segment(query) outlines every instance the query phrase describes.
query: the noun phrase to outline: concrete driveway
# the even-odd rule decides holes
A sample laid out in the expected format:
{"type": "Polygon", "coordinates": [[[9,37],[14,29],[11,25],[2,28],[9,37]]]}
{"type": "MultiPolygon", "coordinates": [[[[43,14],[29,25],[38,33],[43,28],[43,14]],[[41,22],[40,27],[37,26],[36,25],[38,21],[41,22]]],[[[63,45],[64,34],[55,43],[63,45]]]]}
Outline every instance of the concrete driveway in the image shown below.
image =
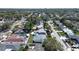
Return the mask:
{"type": "Polygon", "coordinates": [[[41,43],[35,43],[35,46],[31,46],[28,50],[29,51],[44,51],[44,48],[43,48],[41,43]]]}

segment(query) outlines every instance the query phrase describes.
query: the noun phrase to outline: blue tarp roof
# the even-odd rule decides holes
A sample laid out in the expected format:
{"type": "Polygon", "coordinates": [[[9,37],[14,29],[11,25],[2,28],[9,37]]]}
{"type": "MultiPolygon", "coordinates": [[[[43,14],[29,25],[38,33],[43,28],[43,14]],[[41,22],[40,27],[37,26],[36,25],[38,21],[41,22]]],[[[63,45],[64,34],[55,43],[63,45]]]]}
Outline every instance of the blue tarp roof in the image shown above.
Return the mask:
{"type": "Polygon", "coordinates": [[[46,34],[43,33],[46,33],[44,29],[40,29],[38,30],[37,30],[33,39],[35,42],[43,42],[44,40],[45,38],[46,40],[46,34]]]}
{"type": "Polygon", "coordinates": [[[44,40],[45,38],[46,40],[46,35],[38,34],[36,34],[33,39],[35,42],[43,42],[44,40]]]}
{"type": "Polygon", "coordinates": [[[75,38],[78,44],[79,44],[79,37],[77,37],[75,38]]]}

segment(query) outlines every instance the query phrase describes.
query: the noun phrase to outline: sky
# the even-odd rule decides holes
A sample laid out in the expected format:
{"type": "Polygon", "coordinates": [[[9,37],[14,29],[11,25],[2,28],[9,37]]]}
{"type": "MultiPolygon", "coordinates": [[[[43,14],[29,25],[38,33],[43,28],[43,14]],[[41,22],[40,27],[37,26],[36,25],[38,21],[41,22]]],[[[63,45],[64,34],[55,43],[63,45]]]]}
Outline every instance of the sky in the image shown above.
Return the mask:
{"type": "Polygon", "coordinates": [[[0,8],[78,8],[79,6],[79,1],[77,0],[0,0],[0,8]]]}

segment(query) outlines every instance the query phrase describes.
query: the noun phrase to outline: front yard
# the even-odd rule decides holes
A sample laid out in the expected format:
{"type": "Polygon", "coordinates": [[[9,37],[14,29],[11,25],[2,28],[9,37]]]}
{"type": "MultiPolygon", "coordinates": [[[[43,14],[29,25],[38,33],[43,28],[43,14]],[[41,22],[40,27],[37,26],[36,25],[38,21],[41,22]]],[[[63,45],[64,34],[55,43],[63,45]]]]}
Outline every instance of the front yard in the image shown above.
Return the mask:
{"type": "Polygon", "coordinates": [[[67,35],[63,32],[58,32],[59,36],[65,36],[67,35]]]}
{"type": "Polygon", "coordinates": [[[57,30],[55,31],[61,31],[61,29],[57,27],[53,29],[57,30]]]}
{"type": "Polygon", "coordinates": [[[29,43],[33,43],[33,37],[30,33],[30,36],[28,42],[29,43]]]}
{"type": "Polygon", "coordinates": [[[79,35],[79,31],[78,31],[74,33],[77,35],[79,35]]]}

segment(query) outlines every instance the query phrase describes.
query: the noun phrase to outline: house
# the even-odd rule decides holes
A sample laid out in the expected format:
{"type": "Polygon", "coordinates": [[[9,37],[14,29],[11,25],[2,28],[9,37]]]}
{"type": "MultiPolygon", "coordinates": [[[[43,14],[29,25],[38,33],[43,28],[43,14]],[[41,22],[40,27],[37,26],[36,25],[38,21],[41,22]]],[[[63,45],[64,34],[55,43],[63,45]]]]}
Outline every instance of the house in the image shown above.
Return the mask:
{"type": "Polygon", "coordinates": [[[77,43],[79,44],[79,38],[76,38],[77,43]]]}
{"type": "Polygon", "coordinates": [[[72,36],[71,39],[77,41],[75,42],[79,44],[79,36],[72,36]]]}
{"type": "Polygon", "coordinates": [[[37,27],[38,29],[43,28],[43,21],[38,21],[37,23],[37,27]]]}
{"type": "Polygon", "coordinates": [[[60,39],[64,41],[66,41],[68,38],[64,36],[61,36],[60,39]]]}
{"type": "Polygon", "coordinates": [[[0,25],[3,25],[1,24],[5,23],[3,18],[0,18],[0,25]]]}
{"type": "Polygon", "coordinates": [[[71,37],[69,36],[74,36],[75,35],[72,30],[68,29],[69,28],[65,28],[62,30],[66,33],[67,33],[68,36],[71,37]]]}
{"type": "Polygon", "coordinates": [[[0,51],[14,51],[12,50],[16,51],[19,47],[20,46],[8,44],[1,44],[0,47],[0,51]]]}
{"type": "Polygon", "coordinates": [[[46,31],[44,29],[40,29],[36,31],[36,33],[40,34],[44,34],[42,33],[46,34],[46,31]]]}
{"type": "Polygon", "coordinates": [[[3,36],[3,38],[0,43],[1,43],[0,46],[0,51],[6,51],[8,48],[10,52],[10,50],[15,51],[19,49],[21,44],[27,44],[28,39],[24,36],[20,36],[16,34],[12,34],[8,36],[3,36]]]}
{"type": "Polygon", "coordinates": [[[39,29],[44,27],[42,26],[44,25],[40,25],[36,27],[39,29]]]}
{"type": "Polygon", "coordinates": [[[45,33],[44,29],[40,29],[36,31],[34,37],[33,38],[33,42],[36,42],[43,43],[46,38],[46,31],[45,33]]]}
{"type": "Polygon", "coordinates": [[[26,34],[23,29],[19,29],[15,31],[15,34],[17,34],[21,36],[26,36],[26,34]]]}
{"type": "Polygon", "coordinates": [[[16,34],[11,34],[13,35],[7,36],[8,37],[4,39],[6,40],[3,39],[1,43],[2,44],[25,44],[26,39],[27,41],[26,37],[20,36],[16,34]]]}
{"type": "Polygon", "coordinates": [[[61,23],[59,22],[61,21],[55,21],[56,24],[66,33],[69,37],[70,39],[72,35],[73,37],[75,35],[73,31],[68,28],[61,23]]]}

